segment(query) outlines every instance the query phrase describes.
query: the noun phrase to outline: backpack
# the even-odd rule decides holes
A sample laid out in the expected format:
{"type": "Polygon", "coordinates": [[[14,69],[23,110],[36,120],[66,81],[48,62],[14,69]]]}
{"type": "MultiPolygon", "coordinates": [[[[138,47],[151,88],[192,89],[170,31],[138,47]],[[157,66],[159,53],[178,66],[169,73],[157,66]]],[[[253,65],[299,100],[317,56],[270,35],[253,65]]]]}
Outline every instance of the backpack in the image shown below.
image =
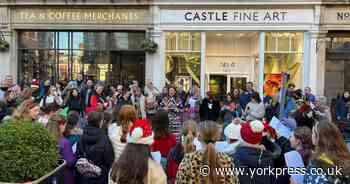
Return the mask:
{"type": "MultiPolygon", "coordinates": [[[[76,164],[75,166],[77,170],[82,176],[90,178],[96,178],[100,176],[101,176],[102,170],[99,166],[95,165],[92,161],[88,159],[88,154],[82,145],[81,145],[83,149],[82,148],[83,153],[83,157],[77,160],[76,164]]],[[[93,145],[88,151],[90,152],[94,147],[93,145]]]]}

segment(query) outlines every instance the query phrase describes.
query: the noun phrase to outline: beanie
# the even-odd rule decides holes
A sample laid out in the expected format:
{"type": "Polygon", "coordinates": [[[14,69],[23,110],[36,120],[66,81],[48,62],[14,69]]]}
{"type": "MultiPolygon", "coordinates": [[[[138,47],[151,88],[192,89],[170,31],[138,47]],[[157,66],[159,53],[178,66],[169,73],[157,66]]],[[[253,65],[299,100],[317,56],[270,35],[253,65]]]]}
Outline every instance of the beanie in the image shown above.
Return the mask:
{"type": "Polygon", "coordinates": [[[254,120],[254,121],[243,123],[240,132],[242,140],[250,144],[254,144],[255,145],[260,143],[262,139],[263,135],[262,135],[264,128],[264,126],[262,122],[258,120],[254,120]]]}

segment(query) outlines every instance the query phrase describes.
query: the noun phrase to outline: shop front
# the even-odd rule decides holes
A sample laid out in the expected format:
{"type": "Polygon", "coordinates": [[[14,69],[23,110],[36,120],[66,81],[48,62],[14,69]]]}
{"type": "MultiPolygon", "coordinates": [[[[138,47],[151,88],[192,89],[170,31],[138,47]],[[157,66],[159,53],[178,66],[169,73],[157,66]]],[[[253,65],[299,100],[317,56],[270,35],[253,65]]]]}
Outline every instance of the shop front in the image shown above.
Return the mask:
{"type": "Polygon", "coordinates": [[[314,20],[314,12],[312,7],[304,7],[298,8],[294,7],[281,9],[274,6],[269,8],[243,7],[230,7],[225,9],[212,7],[202,7],[194,9],[172,8],[160,8],[160,24],[159,28],[164,34],[164,51],[160,50],[164,57],[164,73],[165,83],[184,86],[185,90],[189,90],[195,85],[200,86],[202,95],[208,90],[221,97],[235,89],[244,90],[248,82],[253,82],[256,89],[262,94],[271,96],[277,94],[282,82],[282,73],[288,73],[290,77],[289,83],[294,83],[299,89],[309,84],[303,76],[308,75],[310,34],[314,20]]]}
{"type": "Polygon", "coordinates": [[[324,91],[326,96],[330,98],[336,98],[337,96],[341,96],[344,91],[350,91],[350,6],[342,5],[344,6],[327,6],[325,9],[324,29],[327,34],[325,34],[326,45],[325,66],[325,71],[324,75],[325,81],[325,86],[324,91]]]}
{"type": "Polygon", "coordinates": [[[35,7],[14,7],[10,8],[11,20],[11,28],[16,36],[11,45],[16,45],[13,54],[17,61],[17,71],[18,81],[25,83],[30,82],[32,78],[45,79],[50,79],[54,81],[76,79],[76,76],[80,73],[89,78],[96,80],[103,81],[108,84],[122,84],[126,85],[133,80],[138,80],[142,85],[145,81],[147,69],[150,61],[146,61],[146,54],[141,45],[148,36],[148,31],[152,28],[151,23],[152,18],[150,14],[148,6],[139,6],[136,8],[124,7],[95,7],[83,6],[77,7],[71,6],[57,8],[49,6],[35,7]]]}

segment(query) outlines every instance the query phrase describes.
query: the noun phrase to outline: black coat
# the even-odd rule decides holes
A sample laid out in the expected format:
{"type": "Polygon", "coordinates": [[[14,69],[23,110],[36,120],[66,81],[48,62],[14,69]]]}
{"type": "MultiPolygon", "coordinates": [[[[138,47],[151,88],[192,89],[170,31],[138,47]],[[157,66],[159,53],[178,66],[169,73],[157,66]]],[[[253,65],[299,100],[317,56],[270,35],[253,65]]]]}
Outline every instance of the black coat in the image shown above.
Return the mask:
{"type": "Polygon", "coordinates": [[[205,98],[200,106],[200,113],[199,111],[201,121],[210,120],[215,121],[219,118],[220,112],[220,105],[218,101],[214,100],[211,103],[208,98],[205,98]],[[209,108],[210,105],[208,104],[211,104],[211,108],[209,108]]]}
{"type": "Polygon", "coordinates": [[[80,139],[77,146],[77,151],[76,153],[77,159],[82,158],[86,158],[91,161],[102,169],[102,173],[100,177],[96,178],[88,178],[81,176],[77,171],[77,184],[108,184],[108,174],[114,160],[114,155],[112,146],[109,140],[107,135],[104,133],[102,129],[93,127],[88,125],[83,131],[83,134],[80,139]]]}
{"type": "Polygon", "coordinates": [[[70,97],[67,101],[66,106],[69,107],[70,112],[72,110],[80,112],[83,112],[84,108],[82,99],[79,97],[70,97]]]}
{"type": "Polygon", "coordinates": [[[243,146],[239,147],[238,147],[234,155],[233,156],[234,161],[237,168],[245,168],[244,171],[245,173],[238,176],[239,178],[240,184],[273,184],[274,182],[274,176],[266,174],[267,175],[260,175],[256,174],[252,176],[248,169],[251,168],[269,168],[269,167],[273,168],[273,160],[271,152],[249,147],[243,146]],[[261,156],[261,152],[263,152],[262,154],[261,156]]]}

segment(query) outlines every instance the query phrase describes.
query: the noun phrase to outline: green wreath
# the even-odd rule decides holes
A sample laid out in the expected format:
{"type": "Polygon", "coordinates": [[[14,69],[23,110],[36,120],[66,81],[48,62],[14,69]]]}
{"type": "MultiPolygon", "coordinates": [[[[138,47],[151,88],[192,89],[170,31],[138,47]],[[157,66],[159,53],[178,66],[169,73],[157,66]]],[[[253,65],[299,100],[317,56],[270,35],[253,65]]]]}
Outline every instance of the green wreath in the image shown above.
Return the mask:
{"type": "Polygon", "coordinates": [[[9,44],[6,40],[0,39],[0,51],[7,51],[8,50],[10,45],[9,44]]]}
{"type": "Polygon", "coordinates": [[[145,52],[150,53],[148,54],[153,54],[157,52],[158,47],[157,43],[156,43],[153,41],[149,39],[147,39],[141,44],[141,48],[145,50],[145,52]]]}

